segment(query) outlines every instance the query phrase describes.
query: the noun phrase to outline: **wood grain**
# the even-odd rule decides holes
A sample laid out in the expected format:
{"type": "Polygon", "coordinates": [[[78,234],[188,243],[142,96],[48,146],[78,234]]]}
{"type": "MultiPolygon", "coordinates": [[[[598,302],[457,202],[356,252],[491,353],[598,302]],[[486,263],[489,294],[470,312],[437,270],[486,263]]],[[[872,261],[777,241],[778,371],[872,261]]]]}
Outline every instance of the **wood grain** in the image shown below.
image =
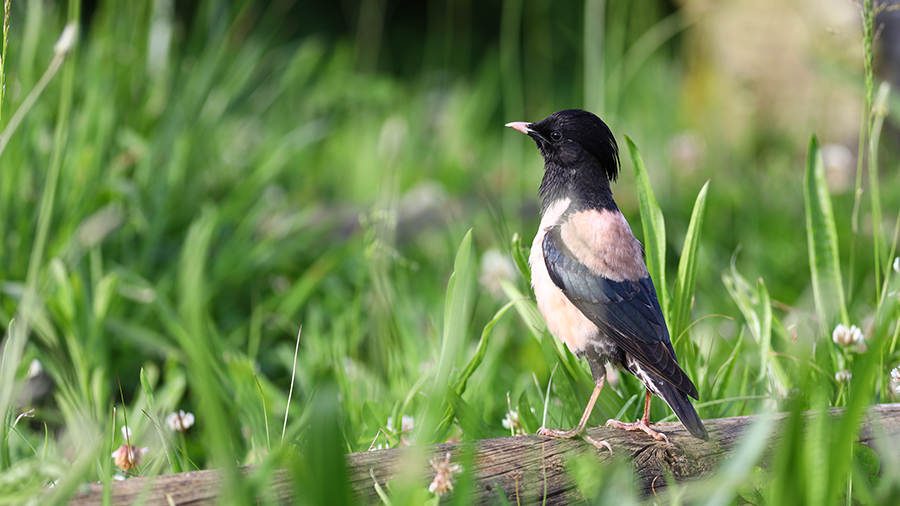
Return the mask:
{"type": "MultiPolygon", "coordinates": [[[[654,428],[669,435],[670,445],[653,440],[642,433],[626,432],[617,429],[595,428],[587,430],[590,436],[608,441],[616,453],[600,451],[582,440],[561,440],[532,435],[435,445],[427,448],[402,448],[350,454],[346,456],[351,485],[360,503],[378,503],[375,480],[384,488],[391,480],[408,479],[427,487],[435,473],[428,461],[433,458],[443,459],[449,451],[453,462],[465,460],[464,453],[469,452],[475,467],[475,484],[469,504],[492,504],[497,502],[498,494],[503,494],[511,504],[565,504],[580,500],[581,496],[567,472],[568,460],[581,455],[593,455],[602,463],[624,458],[632,461],[639,491],[646,495],[662,491],[666,485],[665,475],[669,474],[678,482],[701,479],[713,472],[724,458],[731,454],[743,433],[760,416],[743,416],[703,421],[711,435],[708,443],[694,438],[677,422],[654,424],[654,428]]],[[[221,474],[216,469],[145,478],[135,478],[112,484],[112,505],[126,505],[136,503],[151,505],[213,505],[221,487],[221,474]]],[[[900,404],[871,406],[861,428],[859,442],[879,450],[894,451],[900,446],[900,404]]],[[[279,471],[272,476],[267,495],[281,504],[291,504],[291,484],[286,472],[279,471]]],[[[89,484],[73,496],[69,504],[73,506],[101,505],[102,484],[89,484]]],[[[769,450],[778,446],[779,426],[788,415],[776,413],[773,435],[768,444],[769,450]]],[[[241,471],[250,475],[255,467],[244,466],[241,471]]],[[[830,416],[840,416],[841,409],[831,409],[830,416]]]]}

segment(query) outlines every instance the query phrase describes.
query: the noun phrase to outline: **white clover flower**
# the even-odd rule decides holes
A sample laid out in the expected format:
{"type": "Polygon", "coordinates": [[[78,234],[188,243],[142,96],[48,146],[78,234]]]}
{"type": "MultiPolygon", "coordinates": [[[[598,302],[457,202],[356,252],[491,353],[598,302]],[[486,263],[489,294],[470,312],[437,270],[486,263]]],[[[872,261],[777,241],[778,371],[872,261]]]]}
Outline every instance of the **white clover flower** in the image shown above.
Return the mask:
{"type": "Polygon", "coordinates": [[[898,273],[900,273],[900,257],[895,257],[894,261],[893,262],[893,270],[898,273]]]}
{"type": "Polygon", "coordinates": [[[401,422],[401,431],[406,432],[411,430],[414,428],[415,418],[411,415],[403,415],[401,422]]]}
{"type": "Polygon", "coordinates": [[[167,416],[166,421],[167,424],[172,431],[184,433],[194,424],[195,418],[192,413],[179,410],[178,412],[174,412],[167,416]]]}
{"type": "Polygon", "coordinates": [[[853,343],[857,345],[864,345],[865,337],[860,328],[859,328],[854,325],[852,325],[850,329],[852,336],[853,343]]]}
{"type": "Polygon", "coordinates": [[[517,410],[508,411],[502,422],[503,427],[511,431],[512,435],[516,436],[524,434],[519,418],[519,414],[517,410]]]}
{"type": "MultiPolygon", "coordinates": [[[[521,425],[518,410],[512,408],[509,392],[507,392],[507,399],[508,411],[501,423],[502,423],[503,427],[511,431],[513,436],[524,435],[525,432],[521,425]]],[[[531,412],[534,412],[533,407],[531,412]]]]}
{"type": "Polygon", "coordinates": [[[437,458],[431,458],[430,463],[436,474],[433,480],[429,486],[429,492],[439,496],[448,491],[453,491],[453,475],[463,470],[459,464],[450,464],[450,452],[447,452],[445,458],[441,460],[437,458]]]}
{"type": "Polygon", "coordinates": [[[133,445],[128,444],[124,444],[111,454],[117,466],[124,471],[128,471],[137,467],[140,463],[143,454],[147,452],[149,448],[139,448],[133,445]]]}
{"type": "Polygon", "coordinates": [[[415,421],[414,417],[410,415],[403,415],[401,421],[401,426],[400,439],[399,446],[403,447],[410,446],[410,442],[408,437],[408,433],[413,430],[415,421]]]}
{"type": "Polygon", "coordinates": [[[842,369],[835,374],[835,380],[839,383],[849,383],[852,378],[852,373],[846,369],[842,369]]]}
{"type": "Polygon", "coordinates": [[[123,425],[121,429],[121,432],[123,437],[126,441],[130,441],[132,436],[132,434],[131,430],[128,426],[124,425],[123,425]]]}
{"type": "MultiPolygon", "coordinates": [[[[415,426],[415,420],[413,415],[402,415],[399,434],[400,435],[399,446],[403,447],[406,446],[410,446],[410,442],[406,433],[407,433],[413,430],[415,426]]],[[[394,427],[394,420],[392,416],[387,418],[386,428],[388,433],[397,434],[398,432],[394,427]]]]}
{"type": "Polygon", "coordinates": [[[517,410],[507,412],[505,416],[502,421],[502,426],[507,429],[511,429],[518,425],[518,420],[519,416],[517,410]]]}
{"type": "Polygon", "coordinates": [[[864,342],[864,336],[861,330],[857,326],[852,325],[848,328],[842,324],[838,324],[833,332],[833,340],[836,344],[847,347],[851,346],[862,345],[864,342]]]}
{"type": "Polygon", "coordinates": [[[900,395],[900,365],[891,370],[890,374],[891,378],[891,386],[895,394],[900,395]]]}

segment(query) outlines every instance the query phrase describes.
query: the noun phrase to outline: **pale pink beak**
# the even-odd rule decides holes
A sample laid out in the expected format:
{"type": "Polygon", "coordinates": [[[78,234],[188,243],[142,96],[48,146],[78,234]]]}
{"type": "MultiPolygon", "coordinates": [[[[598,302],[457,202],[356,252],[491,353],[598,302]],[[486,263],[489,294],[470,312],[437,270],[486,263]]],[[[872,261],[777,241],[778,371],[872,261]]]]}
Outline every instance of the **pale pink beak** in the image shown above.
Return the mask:
{"type": "Polygon", "coordinates": [[[530,123],[526,122],[512,122],[505,124],[506,127],[510,127],[527,135],[529,132],[529,127],[530,123]]]}

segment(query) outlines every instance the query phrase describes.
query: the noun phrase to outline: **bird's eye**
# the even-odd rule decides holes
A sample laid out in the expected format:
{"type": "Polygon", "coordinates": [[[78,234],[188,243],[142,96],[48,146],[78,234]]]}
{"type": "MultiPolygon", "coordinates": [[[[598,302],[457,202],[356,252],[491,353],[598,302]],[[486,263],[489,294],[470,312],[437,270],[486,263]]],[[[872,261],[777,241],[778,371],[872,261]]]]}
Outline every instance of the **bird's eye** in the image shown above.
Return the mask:
{"type": "Polygon", "coordinates": [[[550,135],[551,140],[556,141],[558,141],[562,139],[562,134],[558,131],[552,131],[550,135]]]}

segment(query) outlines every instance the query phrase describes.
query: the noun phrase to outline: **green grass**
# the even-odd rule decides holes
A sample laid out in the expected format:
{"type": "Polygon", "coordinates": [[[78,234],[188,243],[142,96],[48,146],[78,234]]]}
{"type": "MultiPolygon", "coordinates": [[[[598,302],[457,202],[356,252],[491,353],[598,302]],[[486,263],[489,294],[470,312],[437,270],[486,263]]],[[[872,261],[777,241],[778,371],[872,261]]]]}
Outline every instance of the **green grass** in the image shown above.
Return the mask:
{"type": "MultiPolygon", "coordinates": [[[[560,108],[589,107],[602,112],[628,154],[614,195],[644,245],[680,361],[697,384],[703,418],[844,406],[848,411],[839,423],[814,422],[806,439],[795,415],[788,424],[785,442],[763,465],[760,449],[772,426],[756,425],[718,476],[706,484],[675,489],[674,502],[798,504],[888,504],[900,495],[898,462],[854,446],[855,427],[868,404],[898,401],[888,374],[900,364],[894,210],[900,208],[900,185],[882,128],[891,119],[888,88],[877,88],[871,65],[841,70],[840,80],[858,81],[865,108],[856,194],[828,192],[818,141],[776,125],[752,124],[738,143],[725,143],[721,125],[692,110],[677,40],[695,21],[647,0],[640,2],[589,2],[576,8],[538,2],[503,1],[497,39],[467,71],[437,72],[438,58],[423,65],[428,71],[401,77],[382,71],[348,40],[313,37],[284,41],[282,5],[201,3],[190,27],[180,26],[162,3],[110,2],[101,6],[86,31],[76,1],[66,9],[33,0],[9,6],[9,44],[2,44],[6,92],[0,96],[0,322],[4,327],[0,383],[0,504],[33,504],[50,483],[49,501],[60,504],[84,481],[110,482],[118,472],[109,455],[125,442],[119,430],[127,418],[134,445],[147,448],[139,476],[217,467],[235,475],[238,464],[263,464],[253,480],[228,479],[230,501],[245,505],[277,467],[285,467],[310,504],[346,500],[341,454],[375,448],[509,435],[501,420],[514,410],[521,430],[574,426],[593,386],[587,367],[548,335],[531,296],[525,258],[539,220],[536,192],[543,165],[531,142],[501,127],[506,121],[539,119],[560,108]],[[666,145],[687,129],[707,138],[706,155],[689,171],[671,162],[666,145]],[[839,322],[864,330],[867,351],[835,344],[830,334],[839,322]],[[172,432],[163,420],[178,408],[194,413],[198,424],[183,434],[172,432]],[[68,21],[83,28],[72,51],[53,50],[68,21]],[[484,273],[490,249],[508,262],[484,273]],[[169,53],[152,51],[166,33],[172,36],[169,53]],[[29,381],[27,371],[36,359],[44,372],[29,381]],[[849,384],[834,379],[842,369],[853,373],[849,384]]],[[[637,502],[621,474],[580,460],[571,464],[583,490],[601,503],[637,502]]],[[[624,372],[600,397],[591,423],[639,416],[644,388],[624,372]]],[[[400,482],[383,491],[395,505],[435,500],[420,483],[400,482]]],[[[658,398],[651,419],[675,419],[658,398]]],[[[456,45],[434,40],[427,51],[456,45]]],[[[875,37],[869,14],[864,37],[875,37]]],[[[860,59],[871,59],[871,39],[860,59]]]]}

